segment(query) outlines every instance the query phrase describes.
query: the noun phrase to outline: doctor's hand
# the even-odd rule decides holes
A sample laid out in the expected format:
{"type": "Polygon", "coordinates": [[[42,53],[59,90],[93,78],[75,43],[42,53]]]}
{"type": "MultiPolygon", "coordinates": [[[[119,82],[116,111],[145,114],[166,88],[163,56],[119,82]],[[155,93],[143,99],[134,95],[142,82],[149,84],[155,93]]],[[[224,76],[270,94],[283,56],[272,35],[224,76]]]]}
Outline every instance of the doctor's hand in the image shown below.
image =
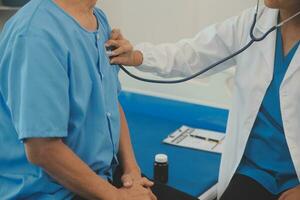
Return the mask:
{"type": "Polygon", "coordinates": [[[299,200],[300,198],[300,186],[298,186],[294,188],[287,191],[282,194],[278,200],[299,200]]]}
{"type": "Polygon", "coordinates": [[[112,52],[110,56],[111,61],[110,59],[111,64],[120,64],[128,66],[138,66],[142,64],[143,60],[143,54],[139,51],[135,51],[133,48],[132,44],[128,40],[124,38],[120,30],[116,29],[113,29],[111,33],[111,39],[106,42],[105,46],[108,47],[113,47],[115,48],[112,52]]]}

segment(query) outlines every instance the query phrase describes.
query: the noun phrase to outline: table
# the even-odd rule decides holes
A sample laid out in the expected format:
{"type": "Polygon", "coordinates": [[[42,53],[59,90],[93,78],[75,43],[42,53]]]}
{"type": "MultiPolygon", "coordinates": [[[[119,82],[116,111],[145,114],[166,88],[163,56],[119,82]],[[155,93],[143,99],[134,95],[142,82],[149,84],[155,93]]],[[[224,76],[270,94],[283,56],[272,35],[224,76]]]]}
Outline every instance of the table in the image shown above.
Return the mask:
{"type": "Polygon", "coordinates": [[[168,185],[196,197],[200,196],[204,192],[211,187],[217,182],[220,160],[220,155],[212,153],[184,148],[176,147],[171,145],[163,144],[162,141],[172,132],[182,125],[186,125],[198,128],[203,128],[216,131],[225,132],[228,114],[227,110],[200,105],[166,99],[127,92],[123,92],[120,96],[120,101],[124,109],[128,122],[131,134],[132,141],[137,160],[144,174],[151,178],[153,177],[153,166],[154,156],[158,153],[166,153],[169,157],[169,181],[168,185]]]}

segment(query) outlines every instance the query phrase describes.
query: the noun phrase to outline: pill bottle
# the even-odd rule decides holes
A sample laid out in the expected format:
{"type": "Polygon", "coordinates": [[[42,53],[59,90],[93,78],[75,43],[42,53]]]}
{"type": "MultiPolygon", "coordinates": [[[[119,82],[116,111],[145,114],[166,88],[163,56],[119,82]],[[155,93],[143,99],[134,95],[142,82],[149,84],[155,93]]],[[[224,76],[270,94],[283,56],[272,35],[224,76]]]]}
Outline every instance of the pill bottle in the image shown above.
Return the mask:
{"type": "Polygon", "coordinates": [[[169,171],[168,156],[164,154],[158,154],[155,156],[154,167],[154,180],[157,182],[165,184],[168,182],[168,175],[169,171]]]}

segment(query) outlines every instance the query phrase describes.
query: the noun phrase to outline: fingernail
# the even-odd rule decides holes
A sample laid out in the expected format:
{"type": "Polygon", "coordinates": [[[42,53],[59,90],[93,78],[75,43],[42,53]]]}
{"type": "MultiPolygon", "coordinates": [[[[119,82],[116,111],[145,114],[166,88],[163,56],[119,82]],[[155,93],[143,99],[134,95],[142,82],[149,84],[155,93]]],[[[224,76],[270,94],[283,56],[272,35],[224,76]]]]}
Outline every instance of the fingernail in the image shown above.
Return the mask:
{"type": "Polygon", "coordinates": [[[112,51],[106,51],[107,56],[109,57],[113,56],[113,55],[112,51]]]}

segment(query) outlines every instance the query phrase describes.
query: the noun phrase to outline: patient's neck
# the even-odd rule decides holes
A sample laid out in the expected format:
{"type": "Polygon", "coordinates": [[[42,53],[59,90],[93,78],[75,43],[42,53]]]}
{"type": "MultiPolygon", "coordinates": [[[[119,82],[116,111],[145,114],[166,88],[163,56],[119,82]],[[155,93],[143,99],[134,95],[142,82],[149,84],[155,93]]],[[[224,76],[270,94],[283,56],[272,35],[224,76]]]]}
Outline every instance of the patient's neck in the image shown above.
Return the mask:
{"type": "Polygon", "coordinates": [[[69,14],[75,19],[85,28],[90,31],[93,31],[97,29],[97,21],[95,16],[94,15],[93,11],[96,4],[97,0],[53,0],[56,4],[69,14]]]}

